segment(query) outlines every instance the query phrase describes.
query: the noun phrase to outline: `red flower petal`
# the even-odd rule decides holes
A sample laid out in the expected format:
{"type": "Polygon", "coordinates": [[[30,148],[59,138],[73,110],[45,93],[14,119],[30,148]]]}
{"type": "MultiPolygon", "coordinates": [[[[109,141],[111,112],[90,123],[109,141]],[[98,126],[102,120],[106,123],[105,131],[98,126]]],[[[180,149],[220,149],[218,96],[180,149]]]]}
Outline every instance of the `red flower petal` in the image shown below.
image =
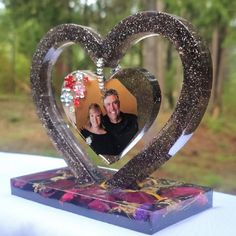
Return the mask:
{"type": "Polygon", "coordinates": [[[60,202],[63,202],[61,203],[66,202],[73,200],[73,199],[75,195],[75,194],[71,192],[69,192],[65,193],[60,199],[60,202]]]}
{"type": "Polygon", "coordinates": [[[74,77],[71,75],[69,75],[65,77],[64,82],[65,80],[64,87],[66,88],[73,89],[73,88],[75,81],[74,77]]]}
{"type": "Polygon", "coordinates": [[[83,81],[86,83],[90,82],[89,81],[89,79],[86,75],[84,78],[83,76],[83,81]]]}
{"type": "Polygon", "coordinates": [[[88,207],[95,210],[102,212],[107,212],[111,209],[109,205],[106,203],[98,199],[97,199],[95,200],[94,200],[88,204],[88,207]]]}
{"type": "Polygon", "coordinates": [[[168,188],[161,191],[161,195],[162,197],[166,197],[171,198],[176,197],[189,196],[189,195],[193,196],[200,195],[198,194],[203,193],[203,190],[199,188],[190,187],[186,186],[182,186],[184,187],[180,187],[168,188]]]}
{"type": "Polygon", "coordinates": [[[73,103],[75,107],[79,107],[80,103],[80,102],[79,98],[74,98],[73,101],[73,103]]]}
{"type": "Polygon", "coordinates": [[[144,203],[148,203],[152,204],[152,203],[156,202],[156,199],[152,196],[144,192],[128,192],[122,191],[124,192],[119,192],[115,194],[115,197],[119,199],[120,200],[129,202],[142,204],[144,203]]]}

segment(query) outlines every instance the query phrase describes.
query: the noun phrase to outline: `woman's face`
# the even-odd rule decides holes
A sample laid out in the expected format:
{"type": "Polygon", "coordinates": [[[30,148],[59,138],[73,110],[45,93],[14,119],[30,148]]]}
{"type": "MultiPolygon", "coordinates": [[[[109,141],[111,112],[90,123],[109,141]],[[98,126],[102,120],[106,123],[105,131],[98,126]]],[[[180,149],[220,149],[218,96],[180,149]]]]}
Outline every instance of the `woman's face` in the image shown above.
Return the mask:
{"type": "Polygon", "coordinates": [[[101,112],[93,109],[90,109],[89,114],[89,118],[91,125],[93,128],[97,128],[101,126],[101,112]]]}

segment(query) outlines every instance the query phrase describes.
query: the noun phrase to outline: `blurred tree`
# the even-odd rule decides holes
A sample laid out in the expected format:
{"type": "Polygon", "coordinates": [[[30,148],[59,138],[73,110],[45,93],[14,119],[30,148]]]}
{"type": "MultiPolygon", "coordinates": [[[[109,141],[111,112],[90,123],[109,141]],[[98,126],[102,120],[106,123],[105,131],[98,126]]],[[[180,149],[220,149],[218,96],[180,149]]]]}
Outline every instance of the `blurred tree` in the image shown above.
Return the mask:
{"type": "MultiPolygon", "coordinates": [[[[85,0],[43,0],[39,1],[33,0],[1,0],[5,5],[5,9],[1,9],[0,20],[1,31],[0,42],[0,49],[1,53],[0,58],[2,72],[0,76],[2,78],[0,84],[6,91],[13,92],[21,89],[20,86],[27,90],[28,79],[29,75],[29,67],[32,56],[37,44],[42,37],[49,29],[59,24],[66,23],[76,23],[94,28],[98,32],[105,36],[112,27],[125,17],[140,10],[157,10],[169,12],[187,19],[195,25],[209,44],[211,48],[214,67],[214,81],[212,95],[211,110],[215,117],[220,113],[222,106],[222,99],[224,80],[227,75],[227,67],[228,55],[233,53],[226,48],[234,48],[236,8],[236,2],[227,0],[199,0],[196,2],[189,1],[155,0],[133,0],[120,2],[119,0],[101,0],[97,1],[85,0]]],[[[145,40],[131,48],[121,62],[122,66],[142,66],[150,70],[158,79],[170,107],[173,107],[174,101],[174,95],[181,83],[181,80],[175,80],[183,75],[178,71],[181,65],[174,49],[168,42],[164,42],[157,37],[150,38],[152,44],[145,40]]],[[[73,46],[65,50],[58,64],[60,75],[68,71],[78,68],[93,68],[90,60],[79,47],[75,48],[73,46]]]]}
{"type": "MultiPolygon", "coordinates": [[[[10,37],[10,34],[14,34],[11,47],[12,49],[12,74],[19,62],[14,55],[19,54],[23,54],[29,61],[29,65],[37,44],[45,33],[51,28],[59,24],[68,23],[76,23],[83,25],[90,26],[105,36],[112,27],[123,18],[135,11],[136,11],[137,5],[136,1],[127,1],[121,4],[119,0],[104,1],[106,0],[97,1],[77,0],[65,0],[61,1],[55,0],[43,0],[39,1],[33,0],[0,0],[4,3],[9,16],[7,22],[11,24],[11,30],[5,33],[10,37]]],[[[79,47],[68,47],[62,54],[59,61],[56,66],[60,72],[61,75],[76,68],[83,68],[90,69],[90,64],[89,59],[79,47]]],[[[139,53],[139,47],[136,47],[130,52],[130,58],[139,53]]],[[[14,81],[19,81],[13,76],[8,80],[15,84],[14,81]]],[[[123,62],[127,63],[127,58],[123,62]]],[[[132,62],[133,60],[128,60],[132,62]]]]}
{"type": "Polygon", "coordinates": [[[199,0],[193,3],[192,1],[176,1],[166,0],[167,8],[168,11],[174,14],[179,15],[187,19],[195,25],[204,37],[207,41],[210,46],[211,54],[212,52],[213,68],[213,84],[211,100],[210,105],[211,114],[215,117],[217,117],[221,114],[222,108],[223,89],[224,81],[226,78],[227,73],[226,68],[226,58],[230,55],[226,47],[226,43],[231,36],[235,29],[235,25],[231,24],[236,20],[236,2],[228,0],[199,0]]]}
{"type": "Polygon", "coordinates": [[[61,1],[51,0],[42,0],[38,1],[34,0],[3,0],[6,7],[9,11],[10,17],[16,28],[19,28],[17,36],[19,45],[19,51],[22,52],[26,55],[32,56],[34,50],[37,44],[41,38],[48,30],[54,26],[59,24],[73,22],[75,15],[72,14],[72,9],[70,6],[70,1],[68,0],[61,1]]]}
{"type": "MultiPolygon", "coordinates": [[[[167,41],[162,38],[158,36],[153,36],[151,37],[145,38],[142,43],[142,45],[143,67],[150,71],[151,74],[155,75],[155,76],[158,80],[162,92],[162,96],[166,96],[165,89],[166,63],[167,45],[167,41]]],[[[142,7],[144,10],[159,11],[164,11],[165,6],[161,0],[151,0],[147,1],[143,0],[142,3],[142,7]]],[[[163,98],[161,109],[163,109],[165,104],[165,100],[163,98]]]]}
{"type": "MultiPolygon", "coordinates": [[[[203,22],[203,24],[207,30],[211,32],[211,48],[213,63],[213,85],[211,107],[211,112],[214,117],[218,117],[221,113],[223,104],[222,100],[223,96],[223,88],[227,73],[226,61],[228,56],[229,56],[229,52],[226,46],[226,42],[232,33],[232,23],[236,18],[236,2],[227,0],[212,0],[206,5],[204,13],[201,18],[205,18],[205,26],[203,22]],[[209,25],[211,26],[209,30],[209,25]]],[[[234,30],[235,32],[235,25],[234,30]]]]}
{"type": "Polygon", "coordinates": [[[2,10],[1,9],[0,16],[0,26],[1,30],[0,39],[0,66],[1,72],[0,76],[1,82],[0,81],[1,88],[1,92],[8,93],[14,93],[16,88],[16,62],[15,64],[16,58],[16,45],[17,43],[15,39],[15,28],[8,11],[2,10]],[[12,79],[8,79],[10,76],[12,79]]]}
{"type": "MultiPolygon", "coordinates": [[[[31,59],[36,47],[43,35],[52,27],[59,24],[73,22],[75,17],[77,17],[73,10],[71,1],[55,1],[43,0],[39,1],[19,0],[14,1],[12,0],[1,0],[5,5],[5,17],[4,19],[8,28],[5,34],[11,49],[10,56],[11,54],[11,73],[7,76],[9,77],[8,82],[12,88],[9,92],[13,92],[17,89],[22,89],[29,91],[29,73],[30,69],[29,67],[31,59]],[[20,75],[21,75],[25,78],[20,83],[20,75]],[[16,74],[16,69],[20,70],[16,74]]],[[[65,54],[68,54],[62,56],[66,58],[63,63],[69,66],[72,64],[71,59],[72,58],[70,50],[67,50],[65,54]]],[[[79,17],[82,14],[78,14],[79,17]]]]}
{"type": "MultiPolygon", "coordinates": [[[[158,72],[157,67],[158,63],[157,58],[157,42],[156,37],[148,37],[143,40],[143,46],[142,50],[143,58],[143,67],[150,71],[153,75],[157,76],[158,72]]],[[[146,10],[156,10],[156,0],[152,0],[148,1],[143,0],[143,9],[146,10]]],[[[163,87],[161,87],[161,91],[163,91],[163,87]]]]}

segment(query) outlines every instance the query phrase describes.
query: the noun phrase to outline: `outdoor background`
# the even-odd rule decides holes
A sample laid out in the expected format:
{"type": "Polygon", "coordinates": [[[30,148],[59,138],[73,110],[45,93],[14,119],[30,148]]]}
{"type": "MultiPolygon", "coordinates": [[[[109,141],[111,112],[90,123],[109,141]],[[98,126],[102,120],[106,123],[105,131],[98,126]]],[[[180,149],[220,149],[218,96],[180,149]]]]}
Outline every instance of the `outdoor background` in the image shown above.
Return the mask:
{"type": "MultiPolygon", "coordinates": [[[[206,41],[212,54],[214,78],[211,100],[206,113],[202,122],[192,138],[174,158],[158,170],[155,175],[161,177],[165,177],[213,187],[217,191],[236,194],[236,78],[236,1],[226,0],[179,0],[175,1],[171,0],[129,0],[125,1],[117,0],[73,0],[0,0],[0,135],[0,151],[9,152],[25,153],[57,157],[61,155],[56,151],[36,115],[34,106],[31,99],[29,76],[32,56],[41,38],[54,26],[64,23],[74,23],[91,27],[104,36],[122,19],[139,11],[150,10],[157,10],[174,14],[186,19],[192,23],[206,41]]],[[[182,65],[176,50],[168,41],[160,37],[154,37],[144,40],[133,47],[121,62],[121,67],[144,67],[156,76],[161,86],[163,99],[160,115],[160,123],[165,123],[172,112],[177,101],[182,81],[182,65]]],[[[73,46],[64,51],[55,67],[56,89],[60,89],[63,78],[68,73],[76,69],[89,69],[95,72],[95,67],[79,46],[73,46]]]]}

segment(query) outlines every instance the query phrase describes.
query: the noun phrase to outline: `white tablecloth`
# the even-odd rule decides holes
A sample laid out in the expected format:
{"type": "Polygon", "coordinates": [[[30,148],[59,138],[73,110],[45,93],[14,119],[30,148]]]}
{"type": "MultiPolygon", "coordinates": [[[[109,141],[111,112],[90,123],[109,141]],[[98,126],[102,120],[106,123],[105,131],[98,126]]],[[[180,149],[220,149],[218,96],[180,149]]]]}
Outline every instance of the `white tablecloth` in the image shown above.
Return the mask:
{"type": "MultiPolygon", "coordinates": [[[[99,236],[140,236],[145,234],[126,229],[64,211],[47,206],[12,195],[10,189],[10,178],[65,166],[66,165],[63,159],[30,155],[7,153],[0,152],[0,230],[0,236],[7,236],[17,235],[28,236],[88,236],[92,235],[99,236]]],[[[236,196],[214,192],[213,199],[213,208],[205,211],[164,229],[153,235],[161,236],[215,236],[219,235],[236,236],[236,196]]]]}

